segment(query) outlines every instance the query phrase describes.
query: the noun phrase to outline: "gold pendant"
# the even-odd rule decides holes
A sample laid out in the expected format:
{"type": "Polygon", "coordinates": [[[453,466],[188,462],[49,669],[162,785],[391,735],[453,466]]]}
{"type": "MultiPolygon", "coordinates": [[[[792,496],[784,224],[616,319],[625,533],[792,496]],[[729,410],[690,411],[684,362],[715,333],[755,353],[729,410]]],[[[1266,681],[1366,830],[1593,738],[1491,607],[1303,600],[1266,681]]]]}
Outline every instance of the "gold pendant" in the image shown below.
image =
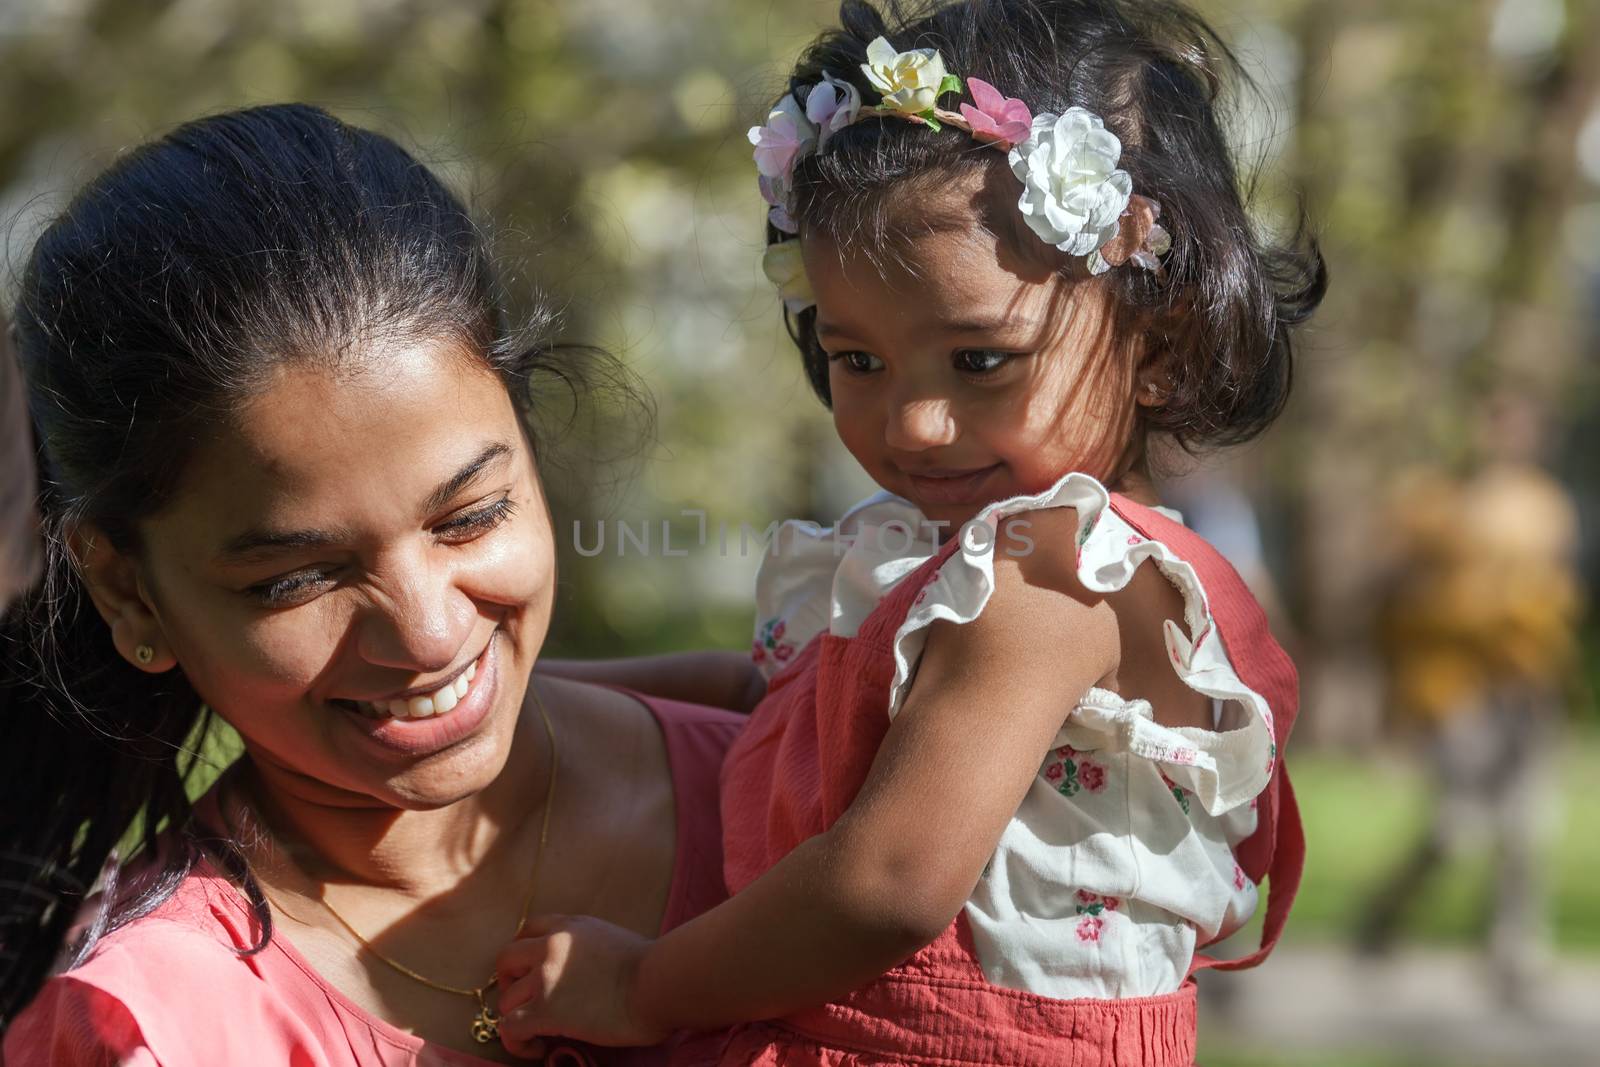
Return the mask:
{"type": "Polygon", "coordinates": [[[470,1028],[472,1036],[478,1044],[488,1044],[494,1041],[498,1036],[498,1024],[501,1017],[488,1006],[480,992],[478,996],[480,1008],[472,1023],[470,1028]]]}

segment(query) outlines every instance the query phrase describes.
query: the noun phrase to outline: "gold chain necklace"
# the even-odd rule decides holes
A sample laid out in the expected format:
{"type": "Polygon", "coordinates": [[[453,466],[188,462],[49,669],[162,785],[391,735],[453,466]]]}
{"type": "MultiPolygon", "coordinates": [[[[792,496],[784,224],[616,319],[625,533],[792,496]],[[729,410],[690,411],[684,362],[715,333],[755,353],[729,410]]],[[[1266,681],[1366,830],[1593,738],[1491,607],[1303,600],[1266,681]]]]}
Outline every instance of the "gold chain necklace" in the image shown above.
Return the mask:
{"type": "MultiPolygon", "coordinates": [[[[327,902],[325,896],[317,898],[320,904],[368,953],[400,974],[436,990],[475,999],[479,1008],[470,1025],[470,1033],[477,1044],[488,1044],[498,1037],[499,1014],[489,1006],[485,994],[498,983],[497,975],[492,974],[486,982],[474,988],[457,987],[434,981],[379,951],[327,902]]],[[[529,690],[540,713],[550,746],[550,768],[539,840],[529,887],[515,933],[520,933],[526,923],[536,889],[547,843],[560,761],[556,735],[552,721],[540,699],[535,686],[530,681],[529,690]]],[[[269,902],[280,910],[284,910],[268,897],[269,902]]]]}

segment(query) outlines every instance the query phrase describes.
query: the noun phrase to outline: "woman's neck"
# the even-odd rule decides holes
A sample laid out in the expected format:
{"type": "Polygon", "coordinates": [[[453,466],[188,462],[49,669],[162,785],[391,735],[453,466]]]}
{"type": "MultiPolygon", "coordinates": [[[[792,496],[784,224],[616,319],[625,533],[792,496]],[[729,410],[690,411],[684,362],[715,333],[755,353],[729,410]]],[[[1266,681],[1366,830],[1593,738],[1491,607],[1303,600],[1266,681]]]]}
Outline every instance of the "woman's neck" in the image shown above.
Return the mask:
{"type": "Polygon", "coordinates": [[[422,899],[451,889],[470,871],[481,870],[543,815],[550,756],[543,731],[527,730],[531,716],[524,716],[506,763],[489,787],[445,807],[427,810],[405,810],[335,790],[289,771],[269,759],[249,754],[227,778],[219,799],[258,873],[271,881],[351,882],[394,889],[422,899]]]}

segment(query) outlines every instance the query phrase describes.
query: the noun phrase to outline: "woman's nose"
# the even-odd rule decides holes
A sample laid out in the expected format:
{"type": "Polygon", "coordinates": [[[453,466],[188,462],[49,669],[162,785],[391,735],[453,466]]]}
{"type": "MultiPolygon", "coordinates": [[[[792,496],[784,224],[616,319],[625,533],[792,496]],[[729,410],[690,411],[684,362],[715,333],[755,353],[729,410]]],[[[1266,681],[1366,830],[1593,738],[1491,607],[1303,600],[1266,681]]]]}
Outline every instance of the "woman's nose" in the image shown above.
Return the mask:
{"type": "Polygon", "coordinates": [[[358,643],[361,656],[370,663],[417,673],[439,672],[457,664],[473,627],[476,611],[471,599],[455,585],[449,569],[416,567],[387,580],[388,595],[373,606],[361,626],[358,643]]]}
{"type": "Polygon", "coordinates": [[[958,436],[956,421],[949,401],[941,397],[923,396],[891,399],[885,430],[886,442],[890,447],[905,451],[917,451],[952,444],[958,436]]]}

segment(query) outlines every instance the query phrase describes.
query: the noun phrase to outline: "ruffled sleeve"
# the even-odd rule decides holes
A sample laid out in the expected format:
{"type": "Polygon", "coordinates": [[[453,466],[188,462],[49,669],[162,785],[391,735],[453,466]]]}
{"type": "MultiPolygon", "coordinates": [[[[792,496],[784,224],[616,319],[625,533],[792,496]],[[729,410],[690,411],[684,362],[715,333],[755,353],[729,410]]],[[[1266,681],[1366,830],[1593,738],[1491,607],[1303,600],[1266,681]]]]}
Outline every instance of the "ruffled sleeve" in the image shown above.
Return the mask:
{"type": "Polygon", "coordinates": [[[878,493],[857,504],[831,528],[804,521],[786,521],[777,529],[763,559],[756,581],[756,614],[752,658],[767,679],[785,668],[801,648],[826,629],[838,632],[842,621],[865,615],[875,603],[881,582],[891,584],[921,560],[893,558],[863,563],[861,548],[895,539],[882,531],[899,523],[909,530],[920,529],[921,517],[908,503],[887,493],[878,493]]]}
{"type": "Polygon", "coordinates": [[[1129,701],[1105,690],[1092,690],[1064,716],[1063,743],[1076,748],[1124,752],[1159,765],[1164,778],[1196,797],[1207,812],[1217,816],[1251,800],[1267,785],[1275,752],[1270,710],[1264,698],[1243,683],[1229,661],[1195,568],[1159,541],[1145,538],[1111,509],[1109,493],[1094,478],[1074,472],[1043,493],[1003,501],[981,511],[952,555],[925,589],[896,633],[889,715],[894,716],[902,706],[927,640],[928,627],[937,619],[964,624],[979,616],[994,591],[994,553],[1011,550],[995,534],[1002,519],[1019,513],[1072,506],[1077,512],[1076,544],[1067,546],[1035,545],[1030,550],[1075,552],[1079,580],[1091,591],[1110,594],[1127,586],[1140,565],[1150,560],[1181,593],[1185,606],[1183,625],[1164,623],[1165,642],[1172,667],[1187,686],[1217,702],[1217,730],[1162,726],[1147,701],[1129,701]],[[974,524],[988,528],[987,537],[974,524]]]}

